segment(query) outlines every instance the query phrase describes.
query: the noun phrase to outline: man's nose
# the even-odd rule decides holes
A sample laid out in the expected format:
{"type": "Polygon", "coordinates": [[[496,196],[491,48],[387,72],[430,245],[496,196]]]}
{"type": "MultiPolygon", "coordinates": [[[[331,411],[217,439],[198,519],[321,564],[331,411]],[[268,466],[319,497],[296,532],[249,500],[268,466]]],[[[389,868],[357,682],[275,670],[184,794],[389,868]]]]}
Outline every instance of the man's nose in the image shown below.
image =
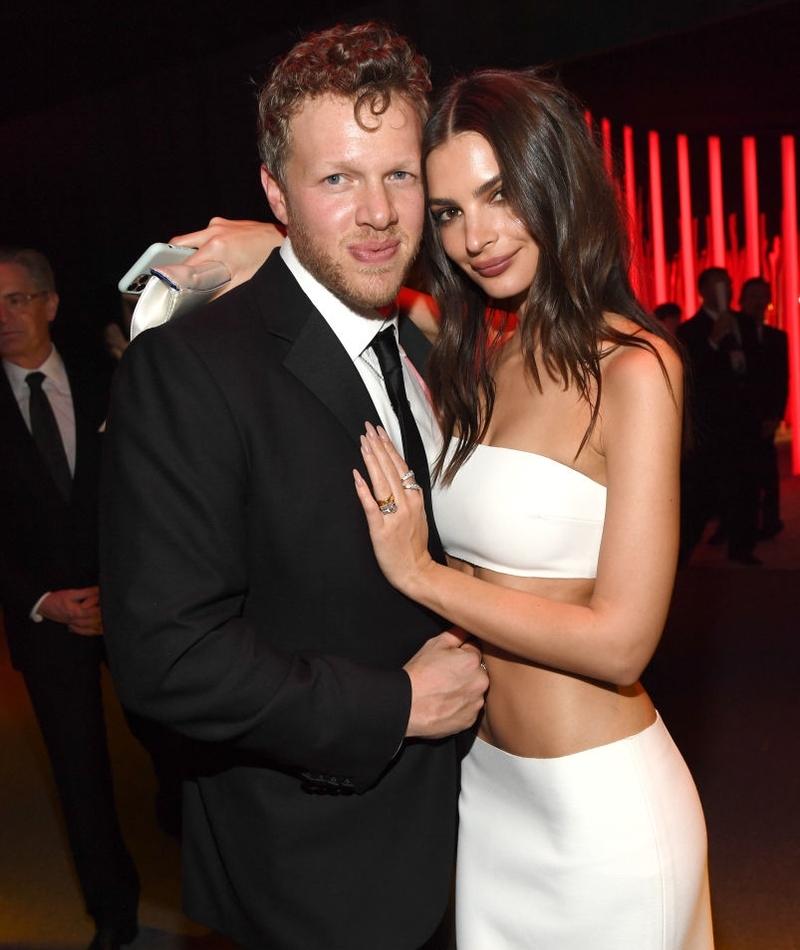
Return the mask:
{"type": "Polygon", "coordinates": [[[365,186],[357,213],[357,225],[362,226],[366,225],[378,230],[384,230],[397,221],[397,213],[389,190],[383,182],[365,186]]]}

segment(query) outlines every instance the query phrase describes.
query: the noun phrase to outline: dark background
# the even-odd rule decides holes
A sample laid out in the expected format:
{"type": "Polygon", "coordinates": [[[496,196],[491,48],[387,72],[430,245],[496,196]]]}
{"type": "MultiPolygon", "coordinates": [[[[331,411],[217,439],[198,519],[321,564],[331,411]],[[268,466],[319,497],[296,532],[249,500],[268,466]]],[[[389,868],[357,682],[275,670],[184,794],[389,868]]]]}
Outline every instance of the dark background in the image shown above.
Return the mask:
{"type": "Polygon", "coordinates": [[[730,0],[644,3],[628,0],[538,0],[522,3],[464,0],[391,0],[363,5],[295,0],[282,6],[249,0],[98,3],[86,1],[5,0],[0,12],[0,242],[42,248],[54,264],[62,296],[61,328],[82,339],[120,312],[115,283],[149,243],[203,226],[211,215],[265,219],[269,213],[259,183],[254,128],[254,87],[273,59],[309,29],[379,17],[409,36],[432,61],[437,86],[455,74],[480,66],[553,65],[596,116],[612,119],[615,146],[620,152],[622,123],[634,127],[640,189],[647,185],[646,136],[649,129],[661,131],[668,253],[677,250],[674,132],[688,132],[695,175],[693,194],[695,215],[707,214],[705,135],[722,135],[727,212],[740,210],[742,134],[758,135],[760,201],[772,234],[779,230],[780,198],[779,136],[800,131],[799,2],[765,3],[730,0]]]}

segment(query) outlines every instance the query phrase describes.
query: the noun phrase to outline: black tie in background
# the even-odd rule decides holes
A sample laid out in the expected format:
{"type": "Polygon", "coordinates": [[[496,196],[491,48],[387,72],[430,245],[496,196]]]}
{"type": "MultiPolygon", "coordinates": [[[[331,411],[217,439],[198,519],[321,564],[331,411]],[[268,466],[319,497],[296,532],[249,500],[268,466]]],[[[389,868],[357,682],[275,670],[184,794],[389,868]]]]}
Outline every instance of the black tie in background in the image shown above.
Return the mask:
{"type": "Polygon", "coordinates": [[[393,326],[389,326],[376,335],[371,344],[379,362],[390,401],[399,421],[403,444],[402,453],[410,469],[414,470],[416,483],[422,488],[429,529],[429,539],[428,546],[432,557],[440,563],[444,563],[444,554],[433,517],[430,497],[431,493],[427,458],[421,436],[411,409],[404,384],[401,360],[393,326]]]}
{"type": "Polygon", "coordinates": [[[67,501],[71,499],[72,479],[64,447],[55,417],[49,401],[41,386],[46,375],[38,371],[30,373],[25,377],[30,390],[30,409],[31,431],[35,442],[59,490],[67,501]]]}

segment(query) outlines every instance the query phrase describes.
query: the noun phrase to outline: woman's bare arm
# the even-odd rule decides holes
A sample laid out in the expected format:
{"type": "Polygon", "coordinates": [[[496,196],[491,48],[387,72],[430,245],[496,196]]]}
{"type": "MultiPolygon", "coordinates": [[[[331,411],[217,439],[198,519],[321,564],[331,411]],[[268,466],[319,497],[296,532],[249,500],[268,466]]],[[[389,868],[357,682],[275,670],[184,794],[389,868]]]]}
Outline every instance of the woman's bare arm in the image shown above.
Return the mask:
{"type": "Polygon", "coordinates": [[[399,481],[405,465],[387,441],[372,429],[362,442],[364,458],[375,494],[355,472],[356,487],[366,513],[378,560],[390,581],[404,593],[486,641],[530,661],[619,685],[634,684],[654,652],[665,622],[673,585],[678,543],[681,410],[681,365],[672,349],[658,346],[670,376],[671,392],[655,357],[645,349],[625,348],[604,371],[601,435],[607,470],[607,510],[596,581],[588,606],[569,604],[493,584],[432,562],[427,552],[424,513],[418,492],[404,491],[399,481]],[[400,503],[398,512],[383,516],[374,501],[392,493],[400,503]]]}

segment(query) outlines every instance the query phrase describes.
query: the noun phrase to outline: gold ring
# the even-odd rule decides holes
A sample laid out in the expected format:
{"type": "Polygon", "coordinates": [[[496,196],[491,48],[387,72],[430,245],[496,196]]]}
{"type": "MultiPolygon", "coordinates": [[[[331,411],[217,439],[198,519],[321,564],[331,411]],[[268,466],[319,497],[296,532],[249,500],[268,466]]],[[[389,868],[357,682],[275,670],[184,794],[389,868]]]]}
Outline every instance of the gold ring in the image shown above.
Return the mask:
{"type": "Polygon", "coordinates": [[[385,506],[389,506],[395,503],[395,498],[392,492],[386,499],[380,500],[376,500],[376,502],[381,509],[385,506]]]}

